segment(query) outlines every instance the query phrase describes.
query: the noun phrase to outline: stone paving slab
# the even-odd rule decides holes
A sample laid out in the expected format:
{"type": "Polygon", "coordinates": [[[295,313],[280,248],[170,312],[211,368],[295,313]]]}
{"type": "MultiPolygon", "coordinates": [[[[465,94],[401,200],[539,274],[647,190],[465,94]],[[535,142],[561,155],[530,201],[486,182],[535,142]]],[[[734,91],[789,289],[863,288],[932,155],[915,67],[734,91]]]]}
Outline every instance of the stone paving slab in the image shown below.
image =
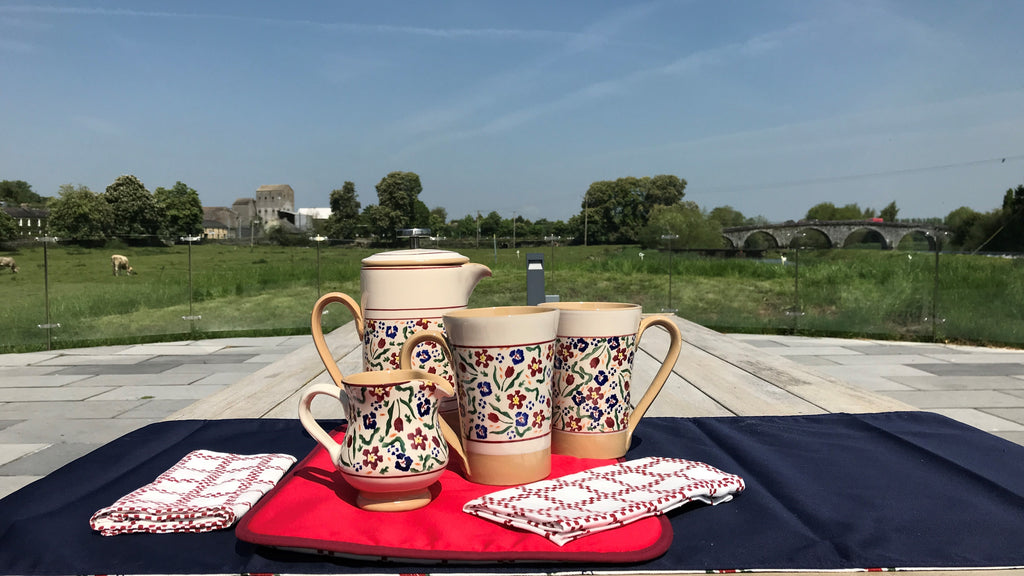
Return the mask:
{"type": "Polygon", "coordinates": [[[4,401],[9,403],[28,402],[51,402],[85,400],[100,396],[111,391],[111,387],[39,387],[23,388],[8,388],[4,390],[4,401]]]}
{"type": "Polygon", "coordinates": [[[906,385],[910,388],[918,390],[1018,390],[1022,387],[1019,379],[1007,376],[931,376],[927,375],[915,376],[904,376],[896,375],[888,377],[894,381],[906,385]]]}
{"type": "Polygon", "coordinates": [[[138,385],[144,383],[148,385],[159,386],[187,385],[199,382],[204,376],[200,373],[170,373],[165,371],[154,377],[141,377],[137,374],[101,374],[89,376],[82,376],[83,379],[67,384],[72,387],[81,386],[103,386],[114,387],[138,385]]]}
{"type": "Polygon", "coordinates": [[[176,345],[172,343],[170,344],[151,344],[135,346],[125,349],[117,353],[120,355],[140,355],[150,357],[154,356],[159,357],[164,355],[183,356],[187,356],[191,355],[208,357],[224,349],[224,346],[219,344],[211,345],[200,345],[192,343],[176,345]]]}
{"type": "Polygon", "coordinates": [[[0,444],[0,466],[44,449],[52,445],[48,443],[28,443],[26,444],[0,444]]]}
{"type": "Polygon", "coordinates": [[[197,400],[205,397],[223,388],[223,386],[200,385],[170,386],[155,386],[138,385],[134,386],[124,386],[112,389],[101,394],[89,398],[89,401],[102,402],[111,401],[149,399],[172,400],[190,399],[197,400]]]}
{"type": "Polygon", "coordinates": [[[1002,418],[996,414],[992,414],[993,410],[985,411],[972,408],[937,408],[932,411],[949,417],[975,427],[992,432],[1024,432],[1024,425],[1009,419],[1002,418]]]}
{"type": "Polygon", "coordinates": [[[961,363],[945,363],[941,364],[929,363],[922,363],[914,366],[919,370],[938,376],[1001,376],[1024,375],[1024,364],[1008,363],[993,363],[963,362],[961,363]]]}
{"type": "Polygon", "coordinates": [[[933,391],[916,391],[895,391],[887,392],[886,395],[923,409],[952,408],[983,408],[1024,407],[1024,399],[1001,391],[984,390],[966,391],[957,390],[933,391]]]}
{"type": "Polygon", "coordinates": [[[60,387],[90,379],[88,375],[46,375],[46,377],[41,377],[42,375],[29,376],[7,375],[0,373],[0,388],[15,389],[31,387],[35,388],[60,387]]]}

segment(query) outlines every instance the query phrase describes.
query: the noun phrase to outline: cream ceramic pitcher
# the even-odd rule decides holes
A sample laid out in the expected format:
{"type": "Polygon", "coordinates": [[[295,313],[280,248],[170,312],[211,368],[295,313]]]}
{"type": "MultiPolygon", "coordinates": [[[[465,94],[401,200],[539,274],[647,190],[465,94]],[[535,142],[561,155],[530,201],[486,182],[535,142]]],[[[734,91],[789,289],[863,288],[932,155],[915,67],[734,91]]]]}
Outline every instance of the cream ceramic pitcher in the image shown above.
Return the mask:
{"type": "MultiPolygon", "coordinates": [[[[328,293],[319,298],[313,308],[311,320],[312,334],[318,353],[335,383],[341,387],[343,377],[324,339],[321,323],[324,308],[331,303],[342,303],[352,313],[357,331],[363,342],[363,371],[399,369],[402,345],[413,333],[428,329],[444,331],[442,314],[466,308],[472,291],[480,280],[491,275],[491,270],[482,264],[470,263],[468,257],[454,252],[435,249],[409,249],[378,253],[362,260],[360,303],[342,292],[328,293]]],[[[424,370],[444,377],[454,384],[453,370],[435,343],[426,343],[414,349],[409,368],[424,370]]],[[[446,412],[457,408],[454,400],[442,404],[441,412],[446,412]]]]}

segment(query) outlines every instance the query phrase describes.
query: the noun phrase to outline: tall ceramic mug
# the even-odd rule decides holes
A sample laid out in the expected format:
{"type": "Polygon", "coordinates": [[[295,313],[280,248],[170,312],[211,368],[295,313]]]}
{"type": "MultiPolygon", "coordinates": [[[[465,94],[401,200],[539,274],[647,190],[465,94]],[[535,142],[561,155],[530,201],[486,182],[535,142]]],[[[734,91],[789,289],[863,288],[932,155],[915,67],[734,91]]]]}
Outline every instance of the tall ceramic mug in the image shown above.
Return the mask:
{"type": "Polygon", "coordinates": [[[509,306],[456,311],[443,315],[447,336],[438,331],[419,332],[409,337],[402,351],[402,365],[411,359],[413,348],[421,342],[437,342],[455,370],[459,408],[459,428],[468,479],[476,483],[492,485],[516,485],[544,479],[551,473],[551,420],[554,347],[559,310],[525,306],[509,306]]]}
{"type": "Polygon", "coordinates": [[[590,458],[617,458],[626,455],[635,428],[662,388],[678,358],[681,337],[677,325],[667,316],[643,317],[641,305],[625,303],[588,302],[541,303],[539,307],[560,310],[554,368],[554,404],[552,420],[552,449],[554,453],[590,458]],[[661,326],[670,333],[670,346],[658,372],[637,405],[633,409],[631,393],[634,356],[641,336],[650,326],[661,326]]]}
{"type": "Polygon", "coordinates": [[[458,436],[439,416],[440,399],[454,395],[453,387],[445,378],[418,370],[385,370],[350,374],[343,377],[341,387],[329,384],[314,384],[304,391],[299,404],[299,420],[312,437],[327,450],[332,461],[343,477],[358,493],[356,504],[361,508],[374,511],[402,511],[422,507],[431,501],[430,487],[441,475],[447,464],[450,444],[459,452],[458,436]],[[340,445],[316,422],[310,410],[313,399],[320,394],[334,397],[344,404],[348,427],[340,445]]]}

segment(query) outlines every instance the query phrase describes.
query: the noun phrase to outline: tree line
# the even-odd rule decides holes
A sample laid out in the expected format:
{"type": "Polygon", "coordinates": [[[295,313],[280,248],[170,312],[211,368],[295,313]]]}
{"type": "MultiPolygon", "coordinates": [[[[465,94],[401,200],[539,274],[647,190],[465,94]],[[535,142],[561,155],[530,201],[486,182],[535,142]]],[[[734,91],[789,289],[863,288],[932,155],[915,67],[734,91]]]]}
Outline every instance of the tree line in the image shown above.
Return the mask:
{"type": "MultiPolygon", "coordinates": [[[[31,191],[31,187],[22,181],[3,181],[0,185],[0,200],[31,204],[45,204],[48,209],[47,234],[92,243],[118,238],[130,241],[151,242],[201,234],[203,217],[202,206],[197,191],[179,181],[170,188],[158,187],[151,193],[135,175],[121,175],[101,193],[92,192],[87,186],[67,184],[60,186],[57,198],[44,198],[31,191]]],[[[0,239],[12,238],[14,234],[2,235],[9,225],[17,226],[12,222],[0,223],[0,239]]]]}
{"type": "MultiPolygon", "coordinates": [[[[385,175],[375,187],[378,202],[362,206],[354,184],[350,180],[328,194],[331,214],[327,221],[317,223],[318,231],[333,239],[369,239],[380,246],[399,246],[398,228],[429,228],[434,236],[460,240],[516,239],[521,242],[554,242],[570,244],[639,244],[645,248],[665,246],[668,241],[676,248],[722,248],[721,228],[769,223],[764,217],[748,217],[729,205],[706,210],[685,198],[686,180],[671,174],[593,182],[581,198],[580,211],[566,221],[542,219],[532,221],[518,214],[509,219],[495,211],[450,219],[444,207],[429,208],[420,198],[423,187],[418,173],[398,171],[385,175]]],[[[202,233],[202,207],[197,191],[179,181],[170,188],[157,187],[151,194],[136,176],[120,176],[100,194],[84,186],[62,185],[56,198],[40,196],[24,181],[0,180],[0,202],[44,206],[50,208],[48,235],[97,241],[112,238],[175,238],[202,233]]],[[[943,218],[928,219],[929,223],[946,225],[950,230],[948,245],[952,249],[1024,252],[1024,184],[1004,192],[1001,206],[986,213],[961,206],[943,218]]],[[[825,201],[808,209],[804,220],[867,220],[878,217],[889,222],[898,221],[899,209],[894,200],[879,211],[853,203],[840,206],[825,201]]],[[[0,240],[15,237],[17,223],[0,211],[0,240]]],[[[283,241],[286,235],[280,232],[271,237],[283,241]]]]}

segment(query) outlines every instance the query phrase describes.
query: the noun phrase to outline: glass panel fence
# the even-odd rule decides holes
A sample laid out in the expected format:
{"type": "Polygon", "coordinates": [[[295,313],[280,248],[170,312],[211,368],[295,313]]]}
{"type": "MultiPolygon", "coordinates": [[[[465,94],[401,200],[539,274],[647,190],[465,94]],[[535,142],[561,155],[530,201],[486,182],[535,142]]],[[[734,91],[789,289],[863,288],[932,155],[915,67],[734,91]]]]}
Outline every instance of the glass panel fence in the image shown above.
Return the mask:
{"type": "MultiPolygon", "coordinates": [[[[669,312],[717,330],[1013,345],[1024,346],[1024,258],[938,252],[926,245],[897,250],[792,248],[739,255],[708,251],[642,249],[636,246],[567,246],[557,242],[515,247],[495,241],[436,247],[455,250],[493,269],[492,277],[483,279],[472,293],[470,307],[526,304],[526,255],[543,254],[546,295],[565,301],[619,301],[641,303],[647,313],[669,312]]],[[[19,273],[0,267],[0,352],[224,336],[309,334],[310,310],[318,295],[339,290],[359,300],[361,259],[380,250],[312,241],[298,246],[223,244],[200,241],[154,246],[121,243],[101,248],[63,241],[26,243],[0,251],[0,255],[16,258],[19,273]],[[115,253],[126,257],[133,272],[115,271],[111,258],[115,253]]],[[[331,305],[323,321],[328,331],[352,320],[341,305],[331,305]]]]}

